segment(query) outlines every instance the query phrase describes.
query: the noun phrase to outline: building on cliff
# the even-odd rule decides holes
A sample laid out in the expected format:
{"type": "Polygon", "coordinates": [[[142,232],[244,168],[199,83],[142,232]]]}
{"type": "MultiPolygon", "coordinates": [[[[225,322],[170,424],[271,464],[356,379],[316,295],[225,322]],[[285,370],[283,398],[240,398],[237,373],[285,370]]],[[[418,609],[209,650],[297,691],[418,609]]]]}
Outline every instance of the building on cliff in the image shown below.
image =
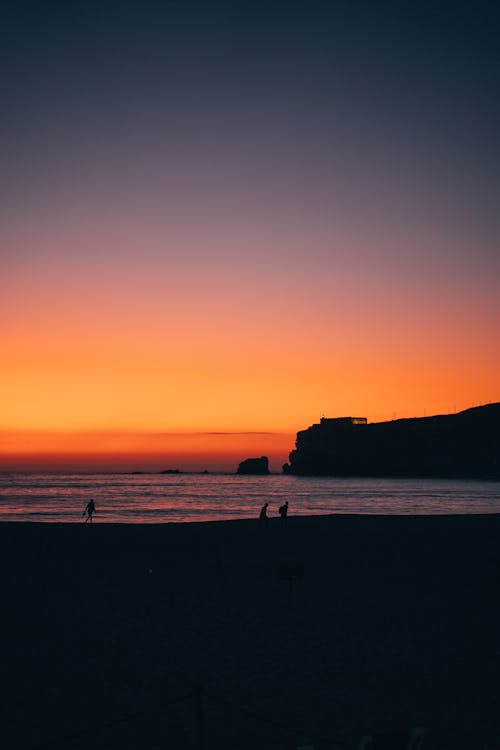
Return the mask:
{"type": "Polygon", "coordinates": [[[363,417],[351,417],[329,418],[322,417],[320,420],[320,425],[326,426],[331,425],[335,427],[339,426],[352,425],[367,424],[367,418],[363,417]]]}
{"type": "Polygon", "coordinates": [[[456,414],[397,420],[379,423],[369,423],[362,417],[322,418],[319,423],[297,433],[296,448],[290,453],[289,462],[283,466],[284,473],[297,475],[352,476],[477,477],[500,478],[500,403],[470,409],[456,414]]]}

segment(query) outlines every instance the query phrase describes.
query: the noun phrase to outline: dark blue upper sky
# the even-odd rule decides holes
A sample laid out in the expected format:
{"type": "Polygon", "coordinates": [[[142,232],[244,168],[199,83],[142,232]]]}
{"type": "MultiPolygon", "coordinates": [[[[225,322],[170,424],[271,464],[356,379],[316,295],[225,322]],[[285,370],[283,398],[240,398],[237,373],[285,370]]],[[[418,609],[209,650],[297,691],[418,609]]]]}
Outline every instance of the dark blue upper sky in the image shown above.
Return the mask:
{"type": "Polygon", "coordinates": [[[491,146],[498,127],[499,40],[497,3],[226,3],[26,3],[4,5],[2,16],[3,125],[33,134],[40,128],[57,129],[56,115],[65,123],[81,116],[83,126],[98,129],[100,124],[127,124],[142,119],[172,121],[201,130],[204,123],[190,121],[193,116],[216,117],[219,127],[250,117],[250,122],[266,123],[266,117],[293,130],[301,128],[327,140],[329,127],[356,128],[358,134],[383,139],[417,136],[447,142],[463,152],[477,139],[477,154],[491,146]]]}
{"type": "Polygon", "coordinates": [[[330,210],[347,219],[395,214],[421,221],[470,223],[466,230],[497,239],[497,194],[500,133],[498,7],[497,3],[305,2],[262,3],[26,2],[7,6],[2,9],[2,165],[1,191],[5,204],[16,213],[20,204],[38,209],[52,202],[72,203],[107,200],[122,205],[153,202],[167,190],[168,174],[179,194],[197,184],[198,198],[250,204],[262,197],[256,183],[271,191],[265,200],[279,213],[282,188],[286,186],[286,203],[320,212],[330,210]],[[335,207],[329,200],[336,192],[335,207]]]}

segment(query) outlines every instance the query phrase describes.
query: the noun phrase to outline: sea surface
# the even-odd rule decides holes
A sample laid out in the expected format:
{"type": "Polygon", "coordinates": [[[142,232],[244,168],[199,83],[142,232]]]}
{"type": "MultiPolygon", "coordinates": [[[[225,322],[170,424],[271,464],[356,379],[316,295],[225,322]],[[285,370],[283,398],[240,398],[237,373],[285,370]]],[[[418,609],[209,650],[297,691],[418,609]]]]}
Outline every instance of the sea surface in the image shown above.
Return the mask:
{"type": "Polygon", "coordinates": [[[257,518],[262,504],[269,503],[269,515],[274,517],[283,501],[289,500],[289,515],[358,514],[432,514],[500,513],[500,481],[406,479],[307,478],[279,475],[257,477],[217,474],[186,474],[172,475],[150,474],[55,474],[13,473],[0,475],[0,521],[83,522],[82,514],[88,501],[93,497],[97,508],[96,522],[137,523],[192,522],[248,518],[257,518]]]}

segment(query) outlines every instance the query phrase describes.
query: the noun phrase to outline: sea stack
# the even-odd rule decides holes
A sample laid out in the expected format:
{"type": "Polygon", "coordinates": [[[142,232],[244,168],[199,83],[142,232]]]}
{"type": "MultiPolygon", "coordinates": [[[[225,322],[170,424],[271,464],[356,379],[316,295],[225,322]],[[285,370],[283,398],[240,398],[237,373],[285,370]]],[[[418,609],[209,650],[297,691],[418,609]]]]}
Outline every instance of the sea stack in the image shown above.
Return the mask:
{"type": "Polygon", "coordinates": [[[267,456],[263,456],[259,458],[248,458],[241,462],[239,465],[236,473],[244,475],[269,475],[269,462],[267,456]]]}

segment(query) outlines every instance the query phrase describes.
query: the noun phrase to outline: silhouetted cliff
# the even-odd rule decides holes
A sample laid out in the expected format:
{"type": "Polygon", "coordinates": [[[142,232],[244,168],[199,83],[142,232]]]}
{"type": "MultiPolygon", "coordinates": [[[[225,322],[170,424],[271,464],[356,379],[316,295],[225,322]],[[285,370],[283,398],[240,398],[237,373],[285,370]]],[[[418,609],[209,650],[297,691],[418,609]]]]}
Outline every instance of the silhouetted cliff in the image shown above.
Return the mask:
{"type": "Polygon", "coordinates": [[[283,472],[298,475],[355,476],[475,477],[500,478],[500,403],[465,410],[456,414],[398,420],[369,424],[362,418],[321,419],[320,423],[297,433],[296,448],[289,455],[290,463],[284,465],[283,472]]]}
{"type": "Polygon", "coordinates": [[[259,458],[248,458],[240,463],[237,470],[237,474],[256,475],[269,474],[269,468],[268,457],[263,456],[259,458]]]}

